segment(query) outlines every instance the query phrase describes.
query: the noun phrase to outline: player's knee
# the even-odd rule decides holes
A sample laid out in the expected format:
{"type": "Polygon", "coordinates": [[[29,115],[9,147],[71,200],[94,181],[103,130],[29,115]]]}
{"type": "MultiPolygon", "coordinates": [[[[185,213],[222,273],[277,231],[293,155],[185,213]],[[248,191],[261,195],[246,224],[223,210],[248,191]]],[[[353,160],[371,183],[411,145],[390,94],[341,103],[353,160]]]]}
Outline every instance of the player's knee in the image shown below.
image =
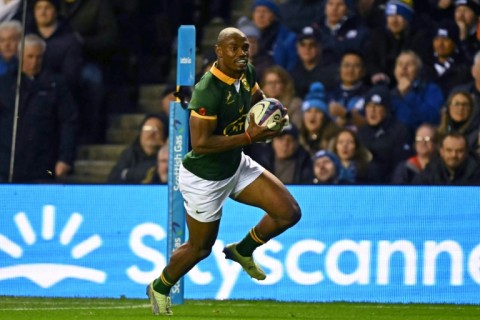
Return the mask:
{"type": "Polygon", "coordinates": [[[299,203],[293,202],[290,206],[286,207],[283,216],[283,221],[284,227],[289,228],[293,226],[299,222],[301,218],[301,210],[298,204],[299,203]]]}
{"type": "Polygon", "coordinates": [[[302,215],[300,206],[295,202],[293,206],[292,207],[292,213],[291,213],[289,221],[290,221],[290,225],[288,226],[292,226],[296,224],[300,221],[302,215]]]}
{"type": "Polygon", "coordinates": [[[212,250],[212,248],[210,247],[205,247],[194,245],[190,243],[189,244],[190,248],[189,251],[191,256],[194,257],[196,261],[200,261],[206,258],[211,254],[212,250]]]}
{"type": "Polygon", "coordinates": [[[211,254],[212,250],[213,249],[210,248],[206,249],[202,249],[198,252],[198,256],[199,260],[202,260],[206,258],[211,254]]]}

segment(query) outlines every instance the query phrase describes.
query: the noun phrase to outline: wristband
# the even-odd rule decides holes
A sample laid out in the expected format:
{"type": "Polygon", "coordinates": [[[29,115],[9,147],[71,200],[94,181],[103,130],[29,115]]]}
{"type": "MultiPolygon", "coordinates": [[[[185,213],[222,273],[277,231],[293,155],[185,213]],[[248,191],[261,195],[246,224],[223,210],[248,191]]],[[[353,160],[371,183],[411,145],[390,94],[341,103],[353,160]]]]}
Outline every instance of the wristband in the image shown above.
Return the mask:
{"type": "Polygon", "coordinates": [[[251,144],[252,143],[252,139],[248,132],[246,131],[245,130],[245,134],[248,140],[248,144],[251,144]]]}

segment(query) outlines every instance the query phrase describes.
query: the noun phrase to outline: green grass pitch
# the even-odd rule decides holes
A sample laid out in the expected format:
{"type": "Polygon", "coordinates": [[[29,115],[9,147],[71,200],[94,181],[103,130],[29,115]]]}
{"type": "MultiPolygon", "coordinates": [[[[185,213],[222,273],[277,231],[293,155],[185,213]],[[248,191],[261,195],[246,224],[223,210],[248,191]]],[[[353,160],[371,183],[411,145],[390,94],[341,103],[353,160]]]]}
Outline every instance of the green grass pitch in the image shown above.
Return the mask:
{"type": "MultiPolygon", "coordinates": [[[[217,319],[221,320],[234,319],[282,320],[287,319],[378,320],[480,320],[480,306],[476,305],[379,304],[363,303],[312,303],[261,301],[237,300],[220,301],[204,300],[187,300],[183,305],[173,305],[174,319],[217,319]]],[[[147,300],[127,299],[83,299],[9,297],[1,296],[0,301],[0,320],[81,320],[85,319],[94,320],[124,320],[159,319],[152,315],[147,300]]]]}

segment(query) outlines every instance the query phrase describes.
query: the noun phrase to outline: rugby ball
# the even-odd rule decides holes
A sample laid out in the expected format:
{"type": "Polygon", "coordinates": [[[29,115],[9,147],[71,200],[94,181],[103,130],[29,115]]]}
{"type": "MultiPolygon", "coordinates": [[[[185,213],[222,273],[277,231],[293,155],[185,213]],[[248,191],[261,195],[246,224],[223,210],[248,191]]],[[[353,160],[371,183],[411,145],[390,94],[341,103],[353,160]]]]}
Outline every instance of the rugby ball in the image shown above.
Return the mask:
{"type": "MultiPolygon", "coordinates": [[[[248,128],[250,123],[250,116],[253,112],[256,124],[260,126],[265,126],[272,130],[278,131],[282,129],[282,125],[277,123],[287,116],[287,110],[282,104],[279,100],[272,98],[267,98],[262,100],[252,106],[247,115],[245,123],[245,132],[248,128]]],[[[284,125],[288,125],[288,122],[284,125]]]]}

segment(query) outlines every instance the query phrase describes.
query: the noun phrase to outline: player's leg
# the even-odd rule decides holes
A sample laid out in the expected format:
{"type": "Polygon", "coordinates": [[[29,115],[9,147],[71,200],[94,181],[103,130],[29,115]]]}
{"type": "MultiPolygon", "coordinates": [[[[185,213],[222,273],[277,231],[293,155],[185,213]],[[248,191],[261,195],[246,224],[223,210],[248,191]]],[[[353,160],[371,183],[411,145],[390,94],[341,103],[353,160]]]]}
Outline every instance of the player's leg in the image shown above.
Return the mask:
{"type": "Polygon", "coordinates": [[[209,222],[201,222],[194,219],[188,214],[186,218],[189,235],[188,241],[174,251],[169,262],[162,272],[160,277],[155,280],[147,286],[147,294],[151,302],[153,314],[158,315],[159,314],[172,315],[170,308],[170,300],[169,296],[170,290],[175,283],[200,261],[207,257],[210,253],[218,235],[219,224],[220,220],[209,222]]]}
{"type": "Polygon", "coordinates": [[[252,254],[255,249],[295,224],[300,220],[301,212],[297,202],[281,182],[272,174],[262,168],[248,157],[245,160],[243,170],[240,174],[240,180],[238,184],[238,191],[233,194],[235,200],[247,204],[258,207],[264,210],[266,214],[256,226],[252,228],[243,240],[238,243],[230,244],[224,248],[224,252],[227,258],[235,261],[242,265],[243,269],[253,278],[259,280],[263,280],[266,276],[263,270],[253,261],[252,254]]]}
{"type": "Polygon", "coordinates": [[[271,173],[265,170],[262,174],[243,190],[235,199],[240,202],[260,208],[264,210],[266,214],[253,229],[254,235],[259,240],[265,242],[278,235],[297,223],[301,217],[301,210],[297,202],[280,180],[271,173]]]}
{"type": "Polygon", "coordinates": [[[187,215],[186,220],[189,233],[189,239],[184,244],[174,251],[168,264],[165,268],[163,274],[166,274],[168,278],[171,282],[175,283],[185,274],[200,261],[204,259],[210,255],[213,246],[217,238],[220,220],[218,220],[211,222],[201,222],[194,219],[189,215],[187,215]]]}

